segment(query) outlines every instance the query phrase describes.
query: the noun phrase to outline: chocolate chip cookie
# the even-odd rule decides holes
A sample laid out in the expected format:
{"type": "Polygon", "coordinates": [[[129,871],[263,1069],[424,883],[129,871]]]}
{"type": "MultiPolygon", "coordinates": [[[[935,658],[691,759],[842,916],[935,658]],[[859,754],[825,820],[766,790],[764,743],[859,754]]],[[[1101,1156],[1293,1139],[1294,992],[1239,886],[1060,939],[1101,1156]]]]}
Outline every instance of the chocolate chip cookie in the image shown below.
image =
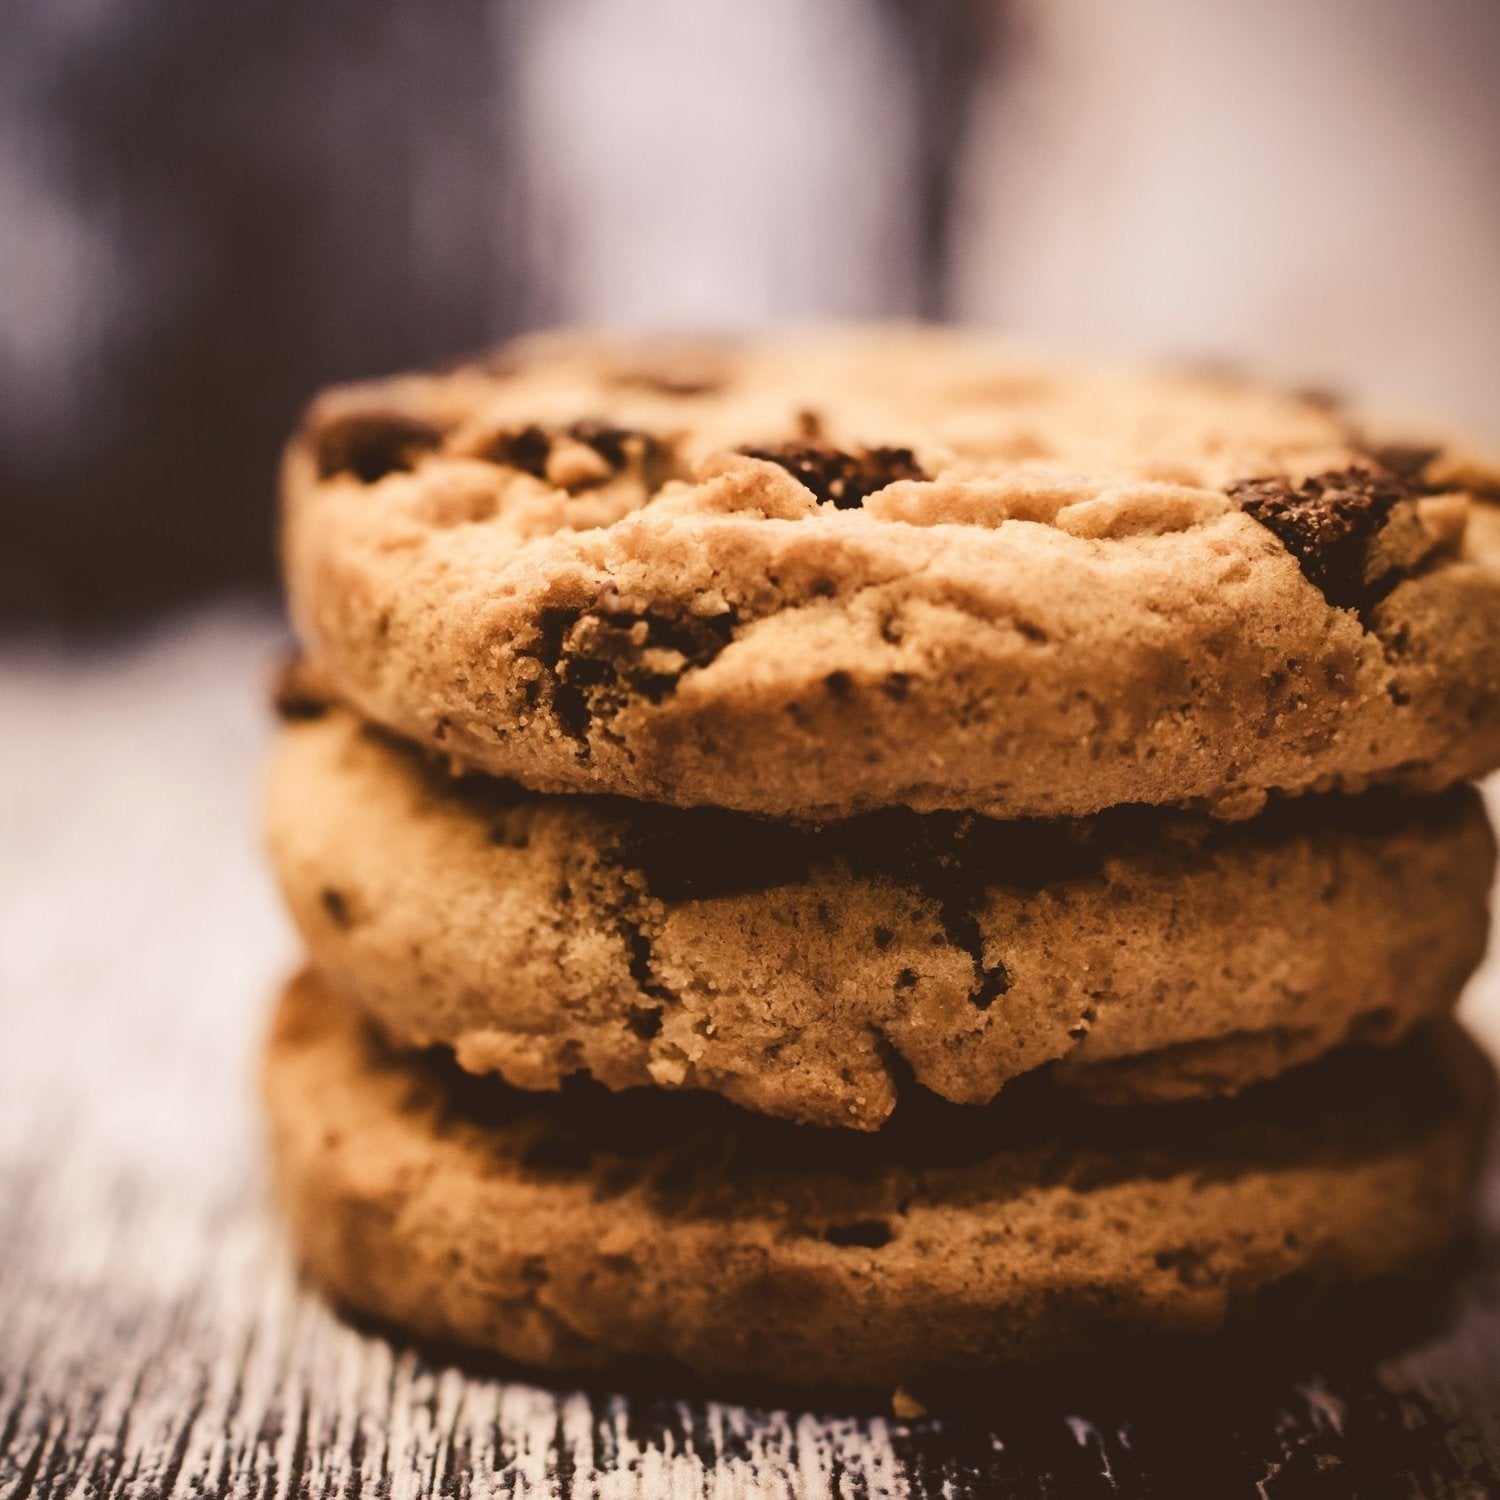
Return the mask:
{"type": "Polygon", "coordinates": [[[487,363],[336,390],[315,402],[284,464],[284,554],[293,614],[308,652],[360,713],[469,767],[531,784],[818,821],[886,806],[976,810],[995,817],[1078,816],[1123,803],[1198,805],[1226,818],[1253,814],[1272,791],[1442,788],[1500,763],[1500,469],[1451,445],[1384,442],[1335,406],[1248,383],[1188,374],[1114,372],[1035,360],[977,336],[927,329],[873,329],[779,337],[737,346],[653,350],[563,337],[526,341],[487,363]]]}
{"type": "Polygon", "coordinates": [[[1484,948],[1494,845],[1477,795],[1467,787],[1431,798],[1301,798],[1239,825],[1150,810],[1117,811],[1080,824],[1023,824],[892,809],[812,832],[723,811],[654,808],[611,798],[549,796],[446,769],[322,699],[295,697],[271,768],[270,845],[287,901],[320,975],[403,1045],[452,1047],[463,1067],[546,1090],[583,1071],[610,1088],[711,1089],[746,1107],[798,1121],[875,1130],[890,1114],[905,1076],[955,1103],[984,1104],[1012,1079],[1047,1064],[1070,1086],[1104,1100],[1163,1100],[1235,1091],[1352,1039],[1392,1041],[1450,1008],[1484,948]]]}
{"type": "Polygon", "coordinates": [[[1088,1352],[1146,1334],[1203,1333],[1256,1316],[1278,1299],[1420,1268],[1439,1256],[1463,1224],[1491,1083],[1488,1066],[1454,1026],[1442,1025],[1393,1052],[1346,1052],[1230,1101],[1099,1111],[1031,1082],[985,1110],[958,1110],[917,1099],[875,1137],[756,1120],[712,1098],[575,1089],[558,1100],[470,1078],[438,1059],[391,1054],[344,1003],[307,978],[292,984],[279,1007],[265,1072],[279,1186],[300,1255],[313,1279],[350,1306],[427,1336],[479,1346],[535,1366],[576,1370],[661,1358],[703,1374],[817,1384],[907,1384],[956,1367],[971,1370],[1088,1352]]]}

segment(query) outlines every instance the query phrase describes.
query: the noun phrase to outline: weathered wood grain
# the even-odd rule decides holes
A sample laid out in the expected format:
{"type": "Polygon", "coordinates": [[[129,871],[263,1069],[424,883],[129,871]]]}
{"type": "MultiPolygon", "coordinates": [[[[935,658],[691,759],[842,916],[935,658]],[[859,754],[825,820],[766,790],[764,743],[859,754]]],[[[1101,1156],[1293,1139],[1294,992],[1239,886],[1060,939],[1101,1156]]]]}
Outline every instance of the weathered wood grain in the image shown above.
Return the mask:
{"type": "MultiPolygon", "coordinates": [[[[1039,1389],[1015,1391],[941,1420],[728,1404],[672,1392],[559,1390],[451,1363],[349,1325],[298,1289],[267,1201],[253,1093],[254,1054],[270,987],[295,956],[258,858],[254,789],[264,737],[258,682],[279,638],[268,614],[223,608],[127,646],[86,652],[12,643],[0,656],[0,1246],[0,1497],[45,1496],[791,1496],[1236,1494],[1479,1497],[1500,1491],[1500,1202],[1491,1191],[1489,1247],[1444,1329],[1403,1353],[1371,1364],[1335,1347],[1288,1374],[1225,1369],[1209,1381],[1160,1381],[1152,1371],[1074,1404],[1039,1389]]],[[[1494,1025],[1496,985],[1484,980],[1474,1014],[1494,1025]]]]}

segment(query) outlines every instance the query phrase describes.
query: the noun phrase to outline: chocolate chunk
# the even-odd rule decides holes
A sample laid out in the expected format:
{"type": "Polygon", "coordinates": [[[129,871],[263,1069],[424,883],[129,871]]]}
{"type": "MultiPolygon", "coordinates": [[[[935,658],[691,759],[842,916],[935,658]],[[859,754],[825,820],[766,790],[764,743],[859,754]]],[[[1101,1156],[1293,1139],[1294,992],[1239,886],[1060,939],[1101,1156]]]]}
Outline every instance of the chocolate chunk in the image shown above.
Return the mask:
{"type": "Polygon", "coordinates": [[[540,479],[544,478],[551,447],[551,438],[538,425],[530,424],[514,433],[502,435],[485,455],[492,461],[517,468],[540,479]]]}
{"type": "Polygon", "coordinates": [[[620,427],[586,418],[574,423],[566,430],[569,436],[593,449],[617,474],[636,467],[648,496],[654,496],[667,482],[684,474],[673,446],[653,434],[639,429],[620,427]]]}
{"type": "Polygon", "coordinates": [[[562,729],[571,737],[585,742],[592,718],[619,710],[632,693],[657,704],[672,694],[685,670],[710,664],[729,643],[736,618],[732,610],[710,617],[696,616],[672,601],[643,602],[627,599],[611,588],[605,590],[592,610],[551,610],[544,612],[536,643],[527,651],[553,675],[552,707],[562,729]],[[664,669],[660,661],[647,663],[646,652],[655,649],[677,653],[683,660],[664,669]]]}
{"type": "Polygon", "coordinates": [[[640,438],[643,449],[649,453],[658,441],[648,434],[636,430],[623,428],[592,419],[585,419],[574,423],[566,429],[569,436],[590,447],[618,472],[626,467],[629,459],[625,444],[632,438],[640,438]]]}
{"type": "Polygon", "coordinates": [[[777,463],[822,501],[843,509],[857,508],[869,496],[900,480],[924,480],[930,477],[918,465],[910,448],[880,447],[849,452],[819,444],[803,442],[792,442],[766,447],[747,446],[738,450],[742,455],[777,463]]]}
{"type": "Polygon", "coordinates": [[[632,448],[637,449],[648,489],[654,492],[671,474],[671,452],[661,440],[646,432],[617,426],[594,419],[583,419],[551,431],[536,424],[499,434],[481,454],[487,461],[519,469],[545,481],[553,444],[560,435],[591,448],[617,474],[629,468],[633,457],[632,448]]]}
{"type": "Polygon", "coordinates": [[[319,478],[326,480],[342,473],[352,474],[365,484],[372,484],[391,473],[411,470],[421,456],[438,448],[443,433],[432,423],[397,411],[373,410],[343,414],[316,426],[311,435],[319,478]]]}
{"type": "Polygon", "coordinates": [[[677,678],[686,668],[707,666],[728,644],[734,621],[732,611],[709,617],[696,616],[669,599],[646,603],[625,598],[610,588],[602,593],[596,608],[581,615],[567,642],[572,654],[571,680],[620,678],[656,703],[675,689],[677,678]],[[670,675],[645,668],[642,655],[652,647],[667,650],[684,657],[684,666],[670,675]],[[591,669],[608,668],[608,676],[601,677],[591,669]]]}
{"type": "Polygon", "coordinates": [[[1369,546],[1397,503],[1410,497],[1410,487],[1397,476],[1368,468],[1355,467],[1314,476],[1294,487],[1278,479],[1245,480],[1230,487],[1229,494],[1247,514],[1271,531],[1296,559],[1303,573],[1335,607],[1362,609],[1376,603],[1394,585],[1394,575],[1367,581],[1365,574],[1369,546]]]}

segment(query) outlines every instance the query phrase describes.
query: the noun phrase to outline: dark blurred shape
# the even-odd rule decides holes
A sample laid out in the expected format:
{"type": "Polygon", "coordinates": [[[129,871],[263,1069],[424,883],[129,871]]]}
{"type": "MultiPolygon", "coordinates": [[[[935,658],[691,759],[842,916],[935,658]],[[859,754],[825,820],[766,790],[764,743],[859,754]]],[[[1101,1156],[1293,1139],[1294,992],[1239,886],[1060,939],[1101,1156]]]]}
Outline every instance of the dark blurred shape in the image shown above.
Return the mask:
{"type": "Polygon", "coordinates": [[[0,76],[0,208],[0,243],[9,291],[0,291],[0,372],[0,618],[43,615],[88,622],[179,596],[270,579],[273,475],[278,447],[300,404],[319,383],[444,356],[504,334],[521,321],[523,270],[502,252],[515,176],[503,108],[504,28],[483,0],[424,7],[356,0],[237,5],[148,0],[112,7],[25,0],[7,6],[0,76]]]}
{"type": "Polygon", "coordinates": [[[919,314],[925,318],[940,319],[954,313],[949,301],[952,276],[949,253],[957,222],[966,145],[976,91],[1000,57],[1008,6],[993,0],[881,0],[896,23],[900,45],[916,84],[915,137],[920,177],[919,229],[920,243],[919,314]]]}

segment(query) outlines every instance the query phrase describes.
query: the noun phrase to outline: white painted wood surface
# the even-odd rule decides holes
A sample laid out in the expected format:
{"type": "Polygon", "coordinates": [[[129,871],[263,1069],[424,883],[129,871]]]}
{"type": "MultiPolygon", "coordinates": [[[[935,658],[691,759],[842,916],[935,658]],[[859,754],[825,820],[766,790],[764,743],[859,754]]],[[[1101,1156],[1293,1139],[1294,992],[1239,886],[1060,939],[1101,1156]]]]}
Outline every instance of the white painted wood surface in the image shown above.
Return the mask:
{"type": "MultiPolygon", "coordinates": [[[[11,641],[0,658],[0,1497],[254,1495],[896,1496],[910,1494],[1486,1495],[1500,1492],[1500,1262],[1494,1238],[1444,1333],[1373,1366],[1331,1349],[1318,1369],[1260,1382],[1225,1370],[1223,1386],[1156,1398],[1143,1388],[1082,1409],[1011,1396],[985,1413],[935,1421],[730,1405],[671,1393],[556,1390],[424,1355],[347,1324],[298,1288],[267,1197],[254,1099],[254,1059],[270,989],[296,959],[257,850],[257,770],[268,731],[262,682],[282,643],[277,622],[265,611],[221,606],[126,643],[85,650],[11,641]]],[[[1481,1021],[1500,1011],[1488,979],[1476,991],[1481,1021]]]]}

